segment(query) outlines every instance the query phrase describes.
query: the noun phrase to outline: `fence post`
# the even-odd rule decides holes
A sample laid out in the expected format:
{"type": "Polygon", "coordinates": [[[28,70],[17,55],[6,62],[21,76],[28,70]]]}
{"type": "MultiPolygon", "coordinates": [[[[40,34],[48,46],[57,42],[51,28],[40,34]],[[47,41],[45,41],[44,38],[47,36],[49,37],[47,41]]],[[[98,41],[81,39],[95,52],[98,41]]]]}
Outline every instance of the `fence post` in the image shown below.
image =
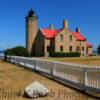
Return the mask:
{"type": "Polygon", "coordinates": [[[53,77],[54,79],[55,70],[56,64],[57,63],[54,63],[53,68],[53,73],[52,71],[53,77]]]}
{"type": "Polygon", "coordinates": [[[26,56],[25,58],[25,68],[26,66],[26,56]]]}
{"type": "Polygon", "coordinates": [[[52,61],[53,65],[50,69],[50,73],[52,78],[53,78],[54,74],[53,75],[54,71],[55,63],[53,62],[52,61]]]}
{"type": "MultiPolygon", "coordinates": [[[[84,74],[85,72],[84,79],[85,77],[84,82],[85,80],[84,84],[85,82],[85,88],[88,84],[88,78],[87,73],[88,75],[87,68],[84,68],[84,74]]],[[[85,89],[86,91],[86,88],[85,89]]]]}
{"type": "Polygon", "coordinates": [[[37,60],[34,68],[36,72],[38,69],[38,61],[37,60]]]}

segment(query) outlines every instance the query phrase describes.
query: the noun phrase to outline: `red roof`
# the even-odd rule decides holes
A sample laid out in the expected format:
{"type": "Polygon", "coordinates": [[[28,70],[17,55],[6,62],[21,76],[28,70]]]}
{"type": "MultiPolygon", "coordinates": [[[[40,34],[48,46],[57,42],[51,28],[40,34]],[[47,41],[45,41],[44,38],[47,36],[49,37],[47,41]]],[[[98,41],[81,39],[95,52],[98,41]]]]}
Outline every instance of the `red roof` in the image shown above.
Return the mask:
{"type": "Polygon", "coordinates": [[[85,42],[87,47],[90,48],[92,48],[92,45],[90,43],[86,42],[85,42]]]}
{"type": "Polygon", "coordinates": [[[48,29],[41,29],[42,34],[47,38],[53,38],[57,35],[56,34],[60,32],[60,30],[48,29]]]}
{"type": "Polygon", "coordinates": [[[71,32],[73,36],[74,35],[78,41],[85,41],[86,39],[78,32],[71,32]]]}
{"type": "MultiPolygon", "coordinates": [[[[51,39],[49,38],[53,38],[60,32],[62,31],[60,30],[49,29],[43,28],[45,29],[41,29],[41,31],[43,35],[44,36],[46,36],[44,37],[51,39]]],[[[75,36],[78,41],[86,41],[86,39],[78,32],[71,32],[71,34],[75,36]]],[[[91,48],[93,46],[87,42],[85,42],[87,47],[91,48]]]]}

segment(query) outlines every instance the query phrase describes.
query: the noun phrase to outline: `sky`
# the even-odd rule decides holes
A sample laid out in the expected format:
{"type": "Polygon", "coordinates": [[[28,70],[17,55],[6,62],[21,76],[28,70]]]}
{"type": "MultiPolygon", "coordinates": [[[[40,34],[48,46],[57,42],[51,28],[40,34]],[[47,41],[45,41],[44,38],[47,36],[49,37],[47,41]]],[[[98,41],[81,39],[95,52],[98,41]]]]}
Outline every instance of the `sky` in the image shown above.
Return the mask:
{"type": "Polygon", "coordinates": [[[7,48],[11,48],[16,46],[19,45],[25,46],[26,31],[25,26],[25,16],[27,16],[28,11],[32,8],[35,12],[38,17],[38,27],[41,28],[48,28],[49,24],[53,24],[56,29],[62,28],[62,23],[63,19],[67,19],[68,21],[68,25],[71,31],[75,31],[76,27],[79,27],[82,35],[86,37],[89,43],[93,44],[93,48],[95,51],[97,47],[100,43],[100,0],[0,0],[0,50],[3,50],[7,48]]]}

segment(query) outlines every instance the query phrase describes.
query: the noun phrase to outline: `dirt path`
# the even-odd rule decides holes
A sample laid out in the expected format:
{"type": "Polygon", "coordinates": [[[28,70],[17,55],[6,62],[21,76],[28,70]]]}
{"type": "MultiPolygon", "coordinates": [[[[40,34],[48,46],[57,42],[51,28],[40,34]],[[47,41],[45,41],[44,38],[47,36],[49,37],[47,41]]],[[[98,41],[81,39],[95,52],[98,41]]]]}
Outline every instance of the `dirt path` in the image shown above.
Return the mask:
{"type": "Polygon", "coordinates": [[[49,79],[37,74],[36,73],[25,70],[22,68],[15,65],[10,64],[2,61],[0,61],[0,100],[95,100],[89,97],[79,93],[74,90],[60,84],[49,79]],[[48,97],[44,97],[35,99],[29,99],[22,96],[23,94],[24,88],[29,84],[33,82],[34,81],[38,81],[45,85],[50,91],[50,95],[49,93],[48,97]]]}

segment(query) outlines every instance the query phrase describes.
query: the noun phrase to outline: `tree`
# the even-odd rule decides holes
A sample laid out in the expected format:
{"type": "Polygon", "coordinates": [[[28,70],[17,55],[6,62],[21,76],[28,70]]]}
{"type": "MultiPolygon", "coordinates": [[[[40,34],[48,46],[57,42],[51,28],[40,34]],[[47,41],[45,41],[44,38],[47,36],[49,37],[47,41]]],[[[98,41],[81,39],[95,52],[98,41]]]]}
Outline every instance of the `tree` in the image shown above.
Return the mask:
{"type": "Polygon", "coordinates": [[[6,49],[4,52],[5,57],[5,61],[7,59],[7,55],[12,56],[12,55],[15,56],[20,56],[29,57],[30,56],[25,47],[21,46],[17,46],[15,47],[10,49],[6,49]]]}
{"type": "Polygon", "coordinates": [[[6,62],[7,60],[7,55],[11,55],[9,56],[13,55],[13,53],[11,49],[6,49],[4,52],[4,57],[6,62]]]}
{"type": "Polygon", "coordinates": [[[97,49],[97,53],[100,54],[100,45],[98,45],[97,49]]]}

